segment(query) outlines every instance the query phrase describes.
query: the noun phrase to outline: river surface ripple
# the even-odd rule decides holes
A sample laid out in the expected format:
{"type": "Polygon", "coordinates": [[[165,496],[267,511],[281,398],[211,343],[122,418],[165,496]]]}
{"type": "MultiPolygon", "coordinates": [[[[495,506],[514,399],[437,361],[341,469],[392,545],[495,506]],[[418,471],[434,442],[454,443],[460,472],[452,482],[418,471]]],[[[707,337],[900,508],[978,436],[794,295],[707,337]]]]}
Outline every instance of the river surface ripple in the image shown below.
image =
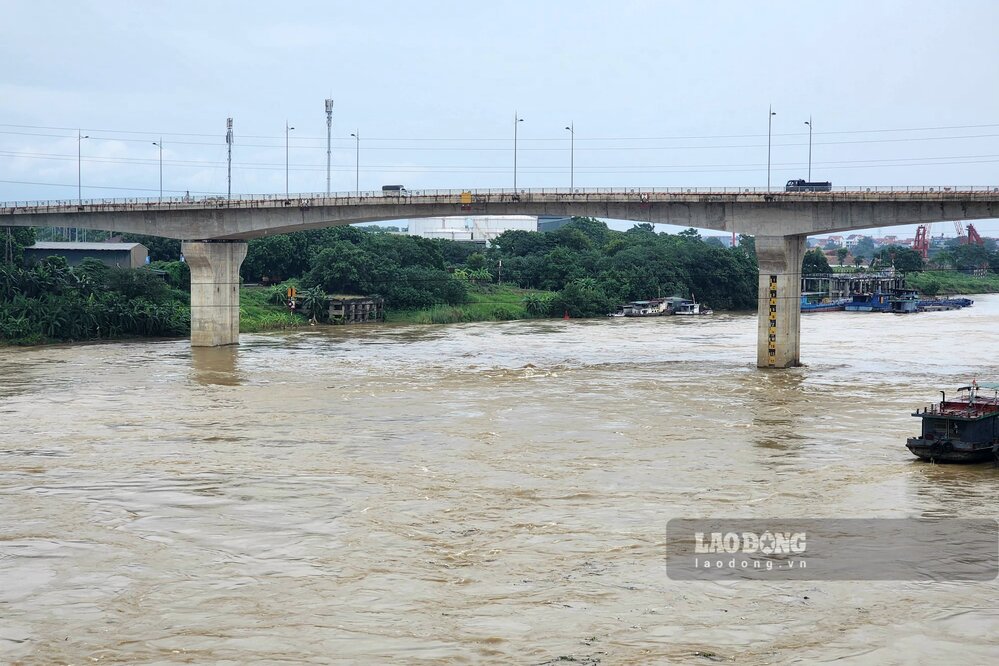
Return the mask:
{"type": "Polygon", "coordinates": [[[999,296],[980,296],[972,309],[905,316],[830,312],[803,316],[802,368],[768,372],[755,368],[756,318],[747,314],[637,320],[535,321],[437,326],[358,326],[242,336],[239,348],[191,349],[186,340],[0,349],[0,663],[559,663],[609,664],[686,663],[996,663],[999,658],[999,584],[884,582],[677,582],[666,578],[665,524],[674,517],[997,517],[999,482],[992,466],[935,466],[914,461],[903,442],[920,427],[909,412],[973,378],[999,380],[999,296]]]}

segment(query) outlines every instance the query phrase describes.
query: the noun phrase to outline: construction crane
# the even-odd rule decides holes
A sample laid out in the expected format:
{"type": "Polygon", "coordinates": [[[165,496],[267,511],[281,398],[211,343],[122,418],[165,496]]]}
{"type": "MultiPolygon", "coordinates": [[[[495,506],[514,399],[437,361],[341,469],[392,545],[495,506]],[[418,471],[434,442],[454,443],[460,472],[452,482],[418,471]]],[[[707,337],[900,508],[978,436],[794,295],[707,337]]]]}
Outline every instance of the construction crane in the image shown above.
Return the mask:
{"type": "Polygon", "coordinates": [[[916,236],[913,245],[913,249],[919,253],[923,260],[927,260],[929,256],[930,239],[929,236],[929,225],[919,225],[916,232],[916,236]]]}
{"type": "MultiPolygon", "coordinates": [[[[966,235],[964,227],[961,221],[955,220],[954,224],[958,239],[965,239],[966,235]]],[[[961,244],[966,244],[966,240],[961,240],[961,244]]]]}
{"type": "Polygon", "coordinates": [[[975,228],[973,224],[969,224],[967,228],[967,234],[966,241],[968,245],[974,244],[980,246],[984,246],[984,241],[980,235],[975,228]]]}

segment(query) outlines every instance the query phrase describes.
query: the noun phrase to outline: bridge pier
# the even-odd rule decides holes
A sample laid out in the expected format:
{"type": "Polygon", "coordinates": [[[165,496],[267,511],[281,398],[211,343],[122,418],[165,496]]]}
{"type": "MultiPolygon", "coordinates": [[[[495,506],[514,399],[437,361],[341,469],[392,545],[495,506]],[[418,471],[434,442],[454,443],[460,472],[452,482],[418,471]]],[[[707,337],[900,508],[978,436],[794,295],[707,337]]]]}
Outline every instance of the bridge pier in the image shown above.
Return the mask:
{"type": "Polygon", "coordinates": [[[239,308],[240,266],[247,253],[247,243],[243,241],[183,241],[182,246],[183,255],[191,270],[191,345],[195,347],[213,347],[234,344],[238,344],[240,312],[239,308]]]}
{"type": "Polygon", "coordinates": [[[800,321],[801,267],[806,241],[806,235],[758,236],[754,238],[759,267],[758,324],[758,368],[786,368],[800,365],[800,321]]]}

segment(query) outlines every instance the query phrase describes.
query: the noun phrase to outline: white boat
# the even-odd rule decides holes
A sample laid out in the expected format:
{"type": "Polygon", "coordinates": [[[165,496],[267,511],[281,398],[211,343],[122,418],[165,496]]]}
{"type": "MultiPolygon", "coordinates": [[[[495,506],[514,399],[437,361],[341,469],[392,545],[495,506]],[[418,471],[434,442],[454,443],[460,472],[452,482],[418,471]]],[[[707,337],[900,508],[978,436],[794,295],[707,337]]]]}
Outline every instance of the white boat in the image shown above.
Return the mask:
{"type": "Polygon", "coordinates": [[[677,315],[706,315],[714,313],[711,309],[704,307],[695,301],[691,300],[692,301],[682,301],[675,306],[673,313],[677,315]]]}

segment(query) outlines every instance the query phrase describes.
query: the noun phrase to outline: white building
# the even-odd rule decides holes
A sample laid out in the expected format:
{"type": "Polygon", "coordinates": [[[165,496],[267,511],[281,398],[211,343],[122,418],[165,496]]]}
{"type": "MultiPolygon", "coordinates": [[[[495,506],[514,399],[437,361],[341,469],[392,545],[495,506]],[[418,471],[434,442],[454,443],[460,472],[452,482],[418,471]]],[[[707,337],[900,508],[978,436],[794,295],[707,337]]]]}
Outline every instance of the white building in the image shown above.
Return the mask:
{"type": "Polygon", "coordinates": [[[435,217],[412,219],[408,221],[408,234],[428,238],[438,238],[459,241],[490,242],[504,232],[512,230],[538,231],[538,224],[536,216],[455,216],[451,217],[435,217]]]}

